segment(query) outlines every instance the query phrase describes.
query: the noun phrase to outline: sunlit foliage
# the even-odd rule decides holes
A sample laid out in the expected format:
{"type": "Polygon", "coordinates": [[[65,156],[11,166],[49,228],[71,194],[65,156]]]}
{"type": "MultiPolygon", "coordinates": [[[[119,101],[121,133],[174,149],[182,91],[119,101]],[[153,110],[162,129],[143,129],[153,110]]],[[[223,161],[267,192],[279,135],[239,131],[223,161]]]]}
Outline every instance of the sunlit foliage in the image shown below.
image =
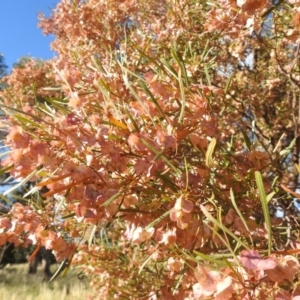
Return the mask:
{"type": "Polygon", "coordinates": [[[2,165],[15,179],[37,182],[27,206],[14,204],[10,213],[0,218],[0,245],[8,241],[19,245],[38,244],[53,250],[58,260],[68,259],[81,266],[102,299],[292,299],[299,299],[299,231],[297,211],[292,199],[300,197],[296,192],[299,170],[299,110],[299,35],[300,1],[227,1],[163,1],[149,0],[113,1],[91,0],[87,1],[60,1],[50,18],[40,17],[40,25],[45,34],[53,34],[56,38],[52,45],[58,57],[46,62],[30,60],[5,79],[7,87],[0,95],[7,119],[4,125],[10,127],[5,143],[13,149],[2,165]],[[35,196],[36,188],[48,187],[43,200],[35,196]]]}

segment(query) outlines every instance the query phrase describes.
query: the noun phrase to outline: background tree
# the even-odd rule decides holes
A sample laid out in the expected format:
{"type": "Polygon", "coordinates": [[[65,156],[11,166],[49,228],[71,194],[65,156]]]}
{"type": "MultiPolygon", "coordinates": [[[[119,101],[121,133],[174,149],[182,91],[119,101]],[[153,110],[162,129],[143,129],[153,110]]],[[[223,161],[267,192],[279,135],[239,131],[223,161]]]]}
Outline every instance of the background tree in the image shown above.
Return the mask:
{"type": "Polygon", "coordinates": [[[6,66],[4,62],[4,58],[3,55],[0,54],[0,78],[1,78],[5,75],[6,75],[7,66],[6,66]]]}
{"type": "MultiPolygon", "coordinates": [[[[7,67],[4,62],[4,58],[2,54],[0,54],[0,91],[3,88],[1,78],[6,75],[7,67]]],[[[6,135],[6,131],[5,130],[1,130],[0,132],[0,136],[2,140],[4,139],[6,135]]],[[[9,176],[6,175],[8,174],[1,174],[1,178],[0,180],[2,181],[9,176]]],[[[0,106],[0,118],[3,117],[4,113],[0,106]]],[[[3,141],[2,144],[1,142],[2,146],[3,146],[3,141]]],[[[6,152],[4,151],[2,150],[2,152],[6,152]]]]}
{"type": "Polygon", "coordinates": [[[21,68],[15,68],[6,80],[8,87],[1,95],[4,109],[9,116],[7,123],[11,130],[5,141],[13,150],[2,166],[14,177],[27,181],[38,181],[37,187],[47,186],[46,200],[32,200],[28,206],[14,205],[10,213],[1,219],[1,243],[8,241],[26,245],[32,241],[53,250],[58,260],[71,259],[82,266],[103,299],[125,298],[130,299],[231,299],[298,298],[300,293],[298,288],[299,262],[295,256],[299,251],[299,228],[296,213],[288,207],[296,193],[299,172],[298,157],[298,74],[299,2],[295,1],[226,1],[117,1],[61,1],[50,18],[39,17],[45,34],[54,34],[56,38],[52,45],[59,57],[44,63],[30,61],[21,68]],[[267,35],[261,33],[271,12],[273,23],[267,35]],[[247,64],[246,57],[249,49],[255,53],[255,64],[247,64]],[[278,217],[276,205],[287,202],[283,215],[278,217]]]}

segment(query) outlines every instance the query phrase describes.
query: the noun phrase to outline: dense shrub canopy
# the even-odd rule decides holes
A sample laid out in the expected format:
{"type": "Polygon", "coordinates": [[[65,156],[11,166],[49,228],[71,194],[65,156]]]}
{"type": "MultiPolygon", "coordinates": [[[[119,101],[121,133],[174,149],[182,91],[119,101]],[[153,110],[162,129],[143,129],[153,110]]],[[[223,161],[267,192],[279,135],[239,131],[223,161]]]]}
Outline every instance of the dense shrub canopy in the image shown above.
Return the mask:
{"type": "Polygon", "coordinates": [[[52,249],[58,260],[70,259],[75,264],[81,265],[102,299],[269,299],[299,299],[300,293],[298,286],[299,264],[296,256],[299,251],[297,210],[292,198],[300,196],[296,191],[299,175],[299,86],[299,31],[300,1],[228,1],[198,1],[192,0],[170,1],[143,0],[119,1],[63,1],[58,4],[50,18],[40,17],[40,25],[45,33],[57,36],[51,47],[58,53],[55,59],[45,62],[30,60],[5,78],[7,87],[0,95],[7,118],[3,126],[9,128],[5,143],[13,149],[2,165],[14,178],[37,183],[26,206],[15,203],[9,213],[0,219],[0,245],[7,241],[26,246],[33,243],[52,249]],[[43,199],[36,197],[37,188],[48,187],[43,199]]]}

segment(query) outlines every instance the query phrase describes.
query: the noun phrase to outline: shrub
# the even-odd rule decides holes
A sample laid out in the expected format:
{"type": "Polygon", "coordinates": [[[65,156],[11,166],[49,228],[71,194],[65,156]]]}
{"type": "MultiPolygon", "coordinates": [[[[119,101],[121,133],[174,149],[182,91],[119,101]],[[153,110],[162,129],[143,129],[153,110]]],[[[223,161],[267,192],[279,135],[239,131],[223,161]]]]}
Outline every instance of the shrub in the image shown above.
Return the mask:
{"type": "Polygon", "coordinates": [[[70,259],[74,264],[80,264],[103,299],[255,299],[300,297],[297,286],[299,263],[295,256],[299,252],[297,210],[292,204],[292,197],[300,197],[294,190],[298,182],[299,165],[298,100],[299,95],[298,36],[299,3],[295,1],[273,4],[269,1],[220,1],[214,2],[188,0],[176,1],[61,1],[50,18],[40,16],[43,33],[57,36],[52,45],[58,56],[49,62],[29,61],[21,68],[15,68],[5,82],[8,87],[0,95],[8,117],[4,125],[9,127],[6,143],[12,150],[8,158],[3,161],[4,170],[24,181],[36,181],[36,187],[48,187],[44,201],[32,199],[27,206],[15,204],[9,214],[1,219],[1,243],[8,241],[18,244],[33,242],[53,250],[58,260],[70,259]]]}

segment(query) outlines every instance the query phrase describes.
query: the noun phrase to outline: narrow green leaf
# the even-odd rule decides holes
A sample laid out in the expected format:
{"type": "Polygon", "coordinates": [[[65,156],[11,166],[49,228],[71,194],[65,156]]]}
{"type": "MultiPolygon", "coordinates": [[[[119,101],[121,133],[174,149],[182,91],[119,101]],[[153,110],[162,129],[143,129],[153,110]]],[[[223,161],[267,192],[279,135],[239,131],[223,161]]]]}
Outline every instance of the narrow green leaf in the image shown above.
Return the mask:
{"type": "Polygon", "coordinates": [[[0,194],[0,199],[7,204],[7,205],[12,206],[13,202],[12,204],[12,201],[11,201],[6,197],[0,194]]]}
{"type": "Polygon", "coordinates": [[[278,179],[279,179],[279,176],[277,176],[273,179],[271,187],[274,188],[276,184],[278,179]]]}
{"type": "Polygon", "coordinates": [[[208,86],[209,85],[211,85],[210,75],[209,74],[207,66],[205,64],[204,69],[204,70],[206,77],[208,86]]]}
{"type": "Polygon", "coordinates": [[[119,97],[118,95],[113,92],[108,84],[101,78],[100,77],[99,81],[106,91],[113,95],[117,97],[119,97]]]}
{"type": "MultiPolygon", "coordinates": [[[[177,175],[180,175],[181,174],[180,170],[173,165],[166,157],[161,154],[161,157],[164,162],[170,167],[172,168],[177,175]]],[[[141,139],[142,143],[149,148],[152,152],[156,154],[156,155],[160,153],[161,152],[157,150],[148,143],[145,139],[141,139]]]]}
{"type": "Polygon", "coordinates": [[[94,54],[93,56],[92,54],[91,59],[94,65],[99,73],[103,73],[102,72],[107,75],[107,71],[106,70],[103,66],[100,59],[98,59],[94,54]]]}
{"type": "Polygon", "coordinates": [[[179,51],[177,51],[173,46],[171,49],[171,53],[173,57],[177,62],[180,67],[180,69],[183,74],[185,80],[185,84],[187,87],[188,81],[187,72],[186,70],[184,61],[179,51]]]}
{"type": "Polygon", "coordinates": [[[92,229],[90,233],[90,235],[88,241],[88,249],[91,249],[93,240],[97,229],[97,225],[93,225],[92,229]]]}
{"type": "Polygon", "coordinates": [[[267,198],[265,191],[261,174],[259,171],[255,171],[255,177],[257,186],[259,191],[260,199],[261,203],[267,231],[268,235],[268,255],[270,255],[272,247],[272,229],[271,225],[270,216],[267,198]]]}
{"type": "Polygon", "coordinates": [[[21,122],[22,122],[27,125],[27,123],[37,128],[44,128],[38,123],[37,123],[30,119],[20,115],[16,114],[15,113],[14,117],[21,122]]]}
{"type": "Polygon", "coordinates": [[[148,61],[153,63],[154,64],[155,64],[158,69],[161,69],[161,67],[157,62],[156,60],[151,57],[147,55],[145,51],[147,50],[153,41],[154,40],[149,39],[148,43],[146,43],[142,51],[139,47],[140,46],[135,43],[134,45],[134,49],[138,51],[141,54],[139,59],[136,64],[135,67],[137,69],[143,60],[144,57],[144,60],[148,60],[148,61]]]}
{"type": "Polygon", "coordinates": [[[168,187],[174,192],[178,192],[178,188],[177,187],[174,183],[169,177],[167,174],[159,174],[156,176],[162,180],[164,185],[168,187]]]}
{"type": "Polygon", "coordinates": [[[156,226],[156,225],[169,215],[172,209],[168,210],[170,211],[167,211],[159,217],[153,221],[145,227],[146,230],[156,226]]]}
{"type": "Polygon", "coordinates": [[[49,116],[53,119],[57,118],[56,117],[55,112],[53,114],[52,109],[50,113],[45,105],[43,105],[43,109],[41,106],[37,106],[36,109],[39,111],[44,113],[49,116]]]}
{"type": "Polygon", "coordinates": [[[58,101],[50,98],[45,98],[46,102],[44,102],[45,107],[49,110],[47,111],[52,111],[52,113],[55,113],[55,108],[60,111],[66,114],[70,112],[70,111],[71,110],[66,107],[66,103],[62,101],[58,101]],[[49,106],[50,103],[51,107],[49,106]],[[48,102],[49,104],[47,104],[48,102]]]}
{"type": "Polygon", "coordinates": [[[250,230],[247,223],[238,207],[235,200],[234,194],[232,188],[230,190],[230,195],[231,201],[233,205],[233,206],[237,213],[244,225],[246,229],[249,233],[250,238],[253,245],[253,243],[252,238],[250,232],[250,230]]]}
{"type": "Polygon", "coordinates": [[[274,149],[273,148],[273,153],[275,153],[281,144],[282,140],[285,138],[286,134],[287,133],[283,133],[279,139],[274,149]]]}
{"type": "Polygon", "coordinates": [[[296,142],[296,138],[294,138],[291,142],[289,146],[286,148],[280,151],[280,156],[286,156],[292,152],[296,142]]]}
{"type": "Polygon", "coordinates": [[[188,169],[188,165],[186,157],[184,157],[185,175],[186,173],[186,186],[185,190],[187,191],[189,186],[189,179],[188,172],[189,174],[188,169]]]}
{"type": "Polygon", "coordinates": [[[63,74],[55,65],[56,64],[52,64],[52,65],[54,69],[60,77],[64,82],[67,87],[68,87],[70,92],[72,92],[72,89],[68,82],[68,81],[63,74]]]}
{"type": "Polygon", "coordinates": [[[161,148],[163,149],[157,153],[153,160],[155,161],[159,159],[163,154],[165,150],[165,148],[161,148]]]}
{"type": "Polygon", "coordinates": [[[159,104],[152,93],[151,92],[148,88],[146,84],[145,84],[143,80],[142,82],[141,79],[139,82],[144,91],[150,96],[152,102],[153,102],[160,112],[162,116],[165,120],[167,119],[164,113],[159,104]]]}
{"type": "Polygon", "coordinates": [[[167,71],[177,79],[178,77],[178,75],[174,68],[173,68],[165,58],[162,58],[161,61],[162,63],[165,67],[167,71]]]}
{"type": "Polygon", "coordinates": [[[178,73],[178,80],[180,89],[181,97],[181,105],[180,114],[178,120],[179,123],[182,123],[185,110],[186,104],[186,99],[185,94],[184,87],[181,76],[181,68],[178,73]]]}
{"type": "Polygon", "coordinates": [[[268,194],[266,198],[268,204],[271,200],[272,200],[273,196],[277,193],[273,191],[274,192],[270,192],[272,193],[268,194]]]}
{"type": "Polygon", "coordinates": [[[38,187],[34,187],[30,189],[27,193],[22,196],[25,198],[26,198],[31,195],[37,192],[39,192],[39,188],[38,187]]]}
{"type": "Polygon", "coordinates": [[[77,215],[74,213],[70,213],[65,215],[64,215],[60,218],[65,219],[71,218],[77,215]]]}
{"type": "MultiPolygon", "coordinates": [[[[57,206],[55,207],[54,214],[57,215],[61,208],[64,207],[65,202],[66,198],[64,197],[60,197],[60,200],[57,206]]],[[[68,218],[68,215],[71,215],[69,214],[67,215],[66,215],[62,218],[68,218]]]]}
{"type": "Polygon", "coordinates": [[[210,40],[207,40],[206,44],[203,51],[202,52],[201,57],[201,61],[203,61],[206,57],[210,51],[211,50],[207,50],[209,45],[210,40]]]}
{"type": "Polygon", "coordinates": [[[63,89],[60,87],[46,87],[44,88],[43,89],[43,90],[48,91],[60,91],[63,89]]]}
{"type": "Polygon", "coordinates": [[[251,142],[247,134],[244,130],[241,130],[241,132],[243,136],[244,141],[244,145],[250,152],[251,148],[251,142]]]}
{"type": "Polygon", "coordinates": [[[224,257],[224,256],[221,258],[215,258],[213,254],[211,255],[207,255],[198,251],[194,251],[196,250],[192,251],[197,255],[196,258],[198,260],[203,260],[205,262],[210,262],[217,265],[217,266],[224,267],[228,266],[228,262],[227,261],[224,257]]]}
{"type": "Polygon", "coordinates": [[[237,241],[237,243],[243,246],[244,248],[249,250],[250,248],[248,247],[250,246],[245,243],[237,236],[233,233],[226,227],[211,215],[206,208],[202,205],[200,205],[200,207],[203,213],[207,218],[207,219],[211,221],[214,225],[215,226],[220,229],[225,233],[232,237],[233,239],[237,241]]]}
{"type": "Polygon", "coordinates": [[[156,253],[156,251],[154,251],[142,264],[139,269],[138,274],[140,275],[142,271],[147,264],[152,258],[156,253]]]}
{"type": "Polygon", "coordinates": [[[34,171],[24,178],[23,180],[19,182],[15,185],[9,189],[4,192],[3,195],[5,196],[14,191],[26,183],[40,171],[38,170],[34,170],[34,171]]]}
{"type": "Polygon", "coordinates": [[[60,274],[62,272],[70,265],[69,262],[68,258],[67,260],[66,258],[60,265],[56,272],[54,274],[49,281],[51,282],[57,278],[60,274]]]}
{"type": "Polygon", "coordinates": [[[30,116],[32,119],[40,121],[41,123],[45,123],[52,127],[54,127],[54,125],[46,121],[42,118],[40,118],[35,115],[33,115],[29,113],[27,113],[21,110],[14,108],[1,104],[1,107],[3,107],[9,110],[10,115],[14,116],[16,111],[17,113],[18,111],[18,113],[30,116]]]}
{"type": "Polygon", "coordinates": [[[233,79],[234,73],[232,73],[231,75],[230,73],[230,77],[229,75],[227,82],[226,80],[226,85],[224,90],[224,94],[226,95],[230,87],[232,79],[233,79]]]}
{"type": "Polygon", "coordinates": [[[213,138],[208,146],[205,157],[205,162],[207,167],[210,168],[213,164],[213,156],[215,149],[217,141],[216,138],[213,138]]]}
{"type": "MultiPolygon", "coordinates": [[[[135,98],[141,105],[143,108],[147,113],[153,124],[155,124],[155,123],[152,116],[149,111],[149,110],[144,103],[144,101],[142,101],[134,89],[131,85],[128,79],[128,77],[127,73],[133,74],[132,73],[131,71],[130,71],[122,65],[120,64],[122,63],[118,62],[121,68],[122,68],[123,74],[123,79],[126,86],[130,91],[131,93],[135,98]]],[[[136,76],[138,75],[134,74],[135,77],[138,77],[136,76]]],[[[138,78],[140,79],[139,76],[138,78]]]]}
{"type": "Polygon", "coordinates": [[[3,168],[0,170],[0,176],[8,172],[14,165],[10,165],[10,166],[3,168]]]}
{"type": "Polygon", "coordinates": [[[128,110],[124,111],[126,112],[126,114],[132,123],[136,131],[136,132],[140,132],[140,129],[138,125],[128,110]]]}
{"type": "Polygon", "coordinates": [[[107,207],[108,206],[121,195],[123,194],[123,191],[121,191],[117,193],[111,197],[101,205],[104,207],[107,207]]]}

